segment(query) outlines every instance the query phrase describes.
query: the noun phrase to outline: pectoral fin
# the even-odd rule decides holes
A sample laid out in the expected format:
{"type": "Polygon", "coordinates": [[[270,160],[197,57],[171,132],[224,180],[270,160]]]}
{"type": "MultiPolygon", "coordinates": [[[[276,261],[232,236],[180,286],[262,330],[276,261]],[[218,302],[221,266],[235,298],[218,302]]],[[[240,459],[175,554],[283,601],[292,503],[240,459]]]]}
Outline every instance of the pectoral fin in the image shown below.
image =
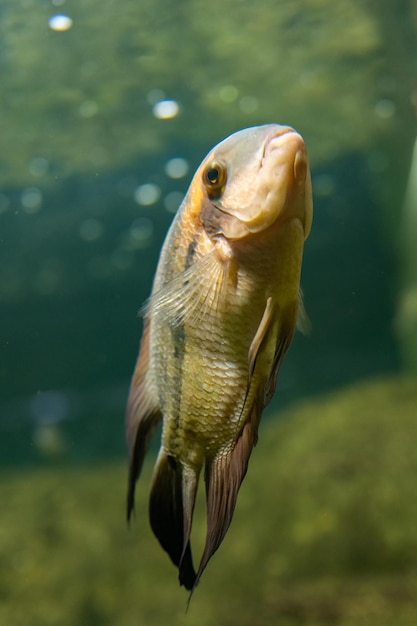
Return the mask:
{"type": "Polygon", "coordinates": [[[269,335],[274,318],[274,309],[271,297],[268,297],[266,303],[263,315],[254,337],[249,348],[248,355],[248,377],[246,391],[240,415],[239,422],[246,411],[248,399],[249,399],[256,365],[262,349],[267,344],[269,335]]]}
{"type": "Polygon", "coordinates": [[[306,335],[311,332],[311,324],[304,306],[303,298],[303,294],[301,288],[299,290],[298,306],[297,317],[297,322],[296,326],[299,331],[306,335]]]}
{"type": "Polygon", "coordinates": [[[272,323],[274,314],[272,298],[268,297],[262,318],[255,335],[250,346],[248,356],[248,364],[249,378],[248,387],[250,385],[255,368],[257,358],[262,346],[265,342],[272,323]]]}
{"type": "Polygon", "coordinates": [[[264,378],[264,390],[263,407],[269,403],[275,391],[278,372],[284,356],[287,351],[292,340],[297,321],[297,313],[307,326],[308,319],[305,313],[300,293],[299,301],[288,305],[282,310],[275,310],[271,296],[268,298],[262,318],[249,350],[248,357],[248,369],[249,375],[247,397],[255,370],[259,371],[260,379],[264,378]]]}
{"type": "Polygon", "coordinates": [[[280,320],[274,355],[270,372],[266,380],[264,392],[264,406],[266,406],[271,400],[276,388],[277,378],[278,372],[285,354],[290,346],[296,325],[297,315],[297,302],[293,306],[289,306],[282,313],[280,320]]]}
{"type": "Polygon", "coordinates": [[[127,502],[127,519],[130,519],[134,506],[134,499],[135,485],[141,471],[146,451],[148,447],[152,433],[161,419],[161,411],[146,382],[146,375],[149,358],[149,321],[145,320],[139,355],[131,384],[126,415],[126,432],[130,458],[129,467],[127,502]]]}
{"type": "Polygon", "coordinates": [[[219,260],[217,249],[213,248],[210,252],[198,259],[189,267],[178,274],[153,294],[145,306],[143,312],[153,315],[157,314],[160,320],[168,322],[170,325],[181,324],[185,321],[195,322],[204,318],[209,311],[216,310],[223,307],[229,281],[233,280],[234,269],[230,260],[223,261],[219,260]]]}

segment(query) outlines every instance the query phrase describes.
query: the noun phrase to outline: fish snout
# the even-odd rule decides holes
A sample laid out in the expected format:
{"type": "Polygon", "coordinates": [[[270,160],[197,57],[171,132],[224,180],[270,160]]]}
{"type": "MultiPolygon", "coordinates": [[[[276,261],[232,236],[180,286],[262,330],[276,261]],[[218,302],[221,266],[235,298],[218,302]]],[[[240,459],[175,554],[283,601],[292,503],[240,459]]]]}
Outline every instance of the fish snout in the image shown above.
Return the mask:
{"type": "Polygon", "coordinates": [[[264,160],[272,158],[276,167],[293,164],[294,180],[300,179],[300,175],[304,177],[308,166],[308,162],[305,144],[302,136],[290,127],[282,127],[282,130],[272,136],[266,143],[264,150],[264,160]]]}
{"type": "MultiPolygon", "coordinates": [[[[264,167],[276,184],[277,196],[286,199],[278,212],[283,218],[297,215],[303,224],[305,235],[307,237],[311,227],[312,214],[311,185],[308,156],[304,140],[300,134],[290,127],[282,127],[265,143],[264,154],[264,167]]],[[[275,209],[280,205],[277,201],[275,209]]]]}

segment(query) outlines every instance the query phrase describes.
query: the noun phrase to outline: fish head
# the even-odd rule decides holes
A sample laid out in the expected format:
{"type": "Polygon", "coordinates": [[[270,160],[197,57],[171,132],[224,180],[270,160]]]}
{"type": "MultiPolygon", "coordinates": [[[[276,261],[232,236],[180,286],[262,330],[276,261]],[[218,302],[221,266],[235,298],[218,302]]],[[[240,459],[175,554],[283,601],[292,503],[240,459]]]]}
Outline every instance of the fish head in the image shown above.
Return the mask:
{"type": "Polygon", "coordinates": [[[312,194],[310,173],[306,148],[303,138],[291,127],[272,124],[244,129],[235,133],[217,145],[207,156],[197,171],[190,188],[197,188],[201,199],[201,221],[207,233],[212,239],[221,235],[229,240],[236,240],[263,231],[279,220],[283,222],[295,218],[301,221],[306,239],[310,231],[312,219],[312,194]]]}

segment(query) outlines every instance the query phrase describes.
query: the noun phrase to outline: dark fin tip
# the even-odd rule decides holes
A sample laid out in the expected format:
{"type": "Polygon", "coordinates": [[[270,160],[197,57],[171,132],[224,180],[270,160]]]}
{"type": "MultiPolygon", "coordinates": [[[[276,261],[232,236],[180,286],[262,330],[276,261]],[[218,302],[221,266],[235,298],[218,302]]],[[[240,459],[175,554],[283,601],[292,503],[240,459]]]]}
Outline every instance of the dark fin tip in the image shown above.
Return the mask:
{"type": "Polygon", "coordinates": [[[258,417],[257,402],[252,409],[251,418],[244,426],[234,448],[231,452],[207,461],[205,473],[207,504],[207,531],[205,548],[200,563],[192,592],[197,585],[210,559],[219,547],[225,536],[233,517],[239,489],[246,473],[250,454],[256,442],[257,435],[258,417]]]}
{"type": "Polygon", "coordinates": [[[155,470],[149,504],[149,517],[152,529],[162,547],[168,554],[172,561],[179,568],[179,583],[189,590],[193,587],[196,577],[192,559],[191,548],[187,537],[187,543],[184,548],[184,522],[182,492],[182,472],[177,462],[174,469],[172,461],[167,455],[160,453],[155,470]]]}

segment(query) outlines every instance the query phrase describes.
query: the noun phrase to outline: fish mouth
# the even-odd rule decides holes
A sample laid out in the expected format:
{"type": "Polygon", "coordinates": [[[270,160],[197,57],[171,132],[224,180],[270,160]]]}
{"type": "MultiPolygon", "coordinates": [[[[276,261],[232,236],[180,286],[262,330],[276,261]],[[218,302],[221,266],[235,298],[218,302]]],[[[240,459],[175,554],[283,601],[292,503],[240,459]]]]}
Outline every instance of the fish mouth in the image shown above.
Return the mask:
{"type": "Polygon", "coordinates": [[[265,141],[263,146],[263,150],[261,162],[261,166],[268,153],[269,152],[281,148],[283,144],[286,140],[288,135],[295,135],[301,139],[300,135],[296,132],[293,128],[284,126],[285,127],[281,127],[279,131],[275,131],[271,136],[267,137],[265,141]]]}
{"type": "Polygon", "coordinates": [[[300,174],[300,170],[303,162],[306,162],[306,150],[304,141],[300,134],[291,127],[284,127],[265,141],[260,168],[271,158],[271,153],[280,152],[282,157],[279,161],[283,160],[287,161],[292,160],[294,164],[293,172],[295,180],[300,174]]]}

